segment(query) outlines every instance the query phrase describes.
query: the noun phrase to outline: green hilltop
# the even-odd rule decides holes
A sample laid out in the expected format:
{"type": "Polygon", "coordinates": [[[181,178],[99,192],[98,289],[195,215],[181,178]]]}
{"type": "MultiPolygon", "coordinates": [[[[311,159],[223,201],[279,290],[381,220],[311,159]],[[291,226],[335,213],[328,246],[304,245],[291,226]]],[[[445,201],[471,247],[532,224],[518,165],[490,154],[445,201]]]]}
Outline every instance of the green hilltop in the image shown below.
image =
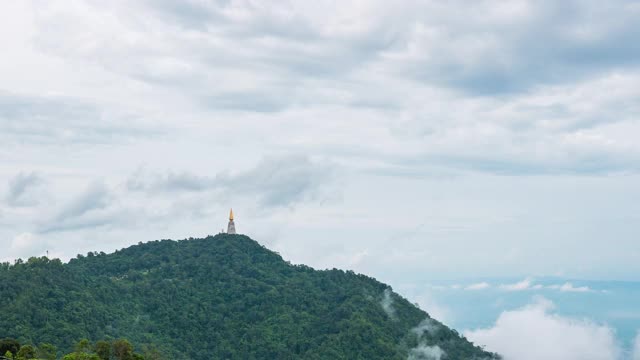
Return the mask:
{"type": "Polygon", "coordinates": [[[498,357],[475,346],[455,331],[429,318],[428,314],[371,277],[337,269],[319,271],[303,265],[293,265],[247,236],[221,234],[200,239],[164,240],[141,243],[111,254],[92,253],[72,259],[67,265],[57,259],[37,258],[0,265],[0,338],[16,338],[23,344],[52,343],[62,352],[72,351],[79,339],[100,340],[129,339],[138,347],[156,349],[168,359],[408,359],[427,359],[424,350],[439,347],[444,353],[443,359],[492,359],[498,357]]]}

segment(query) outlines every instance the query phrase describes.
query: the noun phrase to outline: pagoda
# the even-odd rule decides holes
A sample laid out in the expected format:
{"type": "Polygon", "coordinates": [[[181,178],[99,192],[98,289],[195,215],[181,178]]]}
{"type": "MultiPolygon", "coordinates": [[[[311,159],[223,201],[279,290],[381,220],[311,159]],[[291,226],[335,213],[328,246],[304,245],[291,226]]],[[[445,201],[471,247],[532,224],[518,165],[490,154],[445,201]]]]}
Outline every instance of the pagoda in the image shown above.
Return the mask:
{"type": "Polygon", "coordinates": [[[228,227],[227,232],[229,234],[236,234],[235,224],[234,223],[234,219],[233,210],[231,209],[230,211],[228,227]]]}

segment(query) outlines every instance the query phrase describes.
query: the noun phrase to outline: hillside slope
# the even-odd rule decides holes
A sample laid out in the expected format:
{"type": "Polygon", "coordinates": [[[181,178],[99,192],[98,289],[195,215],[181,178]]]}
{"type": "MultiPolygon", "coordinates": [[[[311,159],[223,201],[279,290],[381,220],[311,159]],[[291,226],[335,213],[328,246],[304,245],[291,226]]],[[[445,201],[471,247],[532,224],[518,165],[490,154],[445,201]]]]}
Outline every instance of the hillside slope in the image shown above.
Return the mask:
{"type": "Polygon", "coordinates": [[[177,359],[406,359],[410,356],[417,359],[437,346],[451,359],[480,359],[494,356],[474,346],[455,332],[429,318],[427,314],[390,290],[388,286],[366,276],[340,270],[318,271],[306,266],[292,265],[246,236],[221,234],[211,237],[177,241],[165,240],[136,245],[111,254],[93,253],[71,260],[68,264],[45,258],[32,258],[25,262],[0,265],[0,337],[15,337],[26,343],[51,342],[69,350],[81,337],[93,340],[125,337],[137,344],[148,344],[177,359]]]}

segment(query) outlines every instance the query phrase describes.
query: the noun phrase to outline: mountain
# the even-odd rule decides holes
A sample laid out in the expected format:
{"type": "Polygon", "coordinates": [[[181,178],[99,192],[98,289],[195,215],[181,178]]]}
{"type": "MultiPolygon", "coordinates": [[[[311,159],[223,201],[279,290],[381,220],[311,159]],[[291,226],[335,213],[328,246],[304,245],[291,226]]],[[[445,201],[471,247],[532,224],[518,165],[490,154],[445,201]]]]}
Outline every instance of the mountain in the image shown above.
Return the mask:
{"type": "Polygon", "coordinates": [[[36,258],[0,266],[0,337],[15,337],[23,343],[53,343],[64,351],[71,350],[78,340],[85,338],[92,340],[126,338],[137,344],[156,348],[170,359],[405,359],[438,358],[443,351],[445,359],[489,359],[498,357],[473,345],[455,331],[430,318],[428,314],[371,277],[337,269],[319,271],[303,265],[293,265],[246,236],[220,234],[201,239],[164,240],[138,244],[111,254],[99,253],[80,255],[66,264],[57,259],[36,258]]]}

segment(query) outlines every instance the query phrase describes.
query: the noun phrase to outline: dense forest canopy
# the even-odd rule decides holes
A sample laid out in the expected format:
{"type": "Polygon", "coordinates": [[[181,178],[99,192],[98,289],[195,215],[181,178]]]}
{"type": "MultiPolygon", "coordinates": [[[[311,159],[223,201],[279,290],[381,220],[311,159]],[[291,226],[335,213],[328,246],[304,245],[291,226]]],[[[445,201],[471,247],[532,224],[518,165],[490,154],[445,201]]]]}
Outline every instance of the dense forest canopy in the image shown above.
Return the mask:
{"type": "MultiPolygon", "coordinates": [[[[112,341],[99,340],[94,345],[87,339],[81,339],[75,346],[74,351],[63,356],[61,360],[158,360],[163,359],[163,355],[155,349],[145,349],[145,355],[134,352],[133,346],[127,339],[119,339],[112,341]]],[[[36,346],[28,344],[22,344],[16,339],[7,338],[0,340],[0,360],[54,360],[58,359],[58,351],[56,346],[51,344],[45,343],[36,346]]]]}
{"type": "Polygon", "coordinates": [[[220,234],[202,239],[164,240],[138,244],[111,254],[92,253],[72,259],[68,264],[42,257],[0,265],[0,338],[14,338],[23,344],[56,344],[58,356],[74,351],[81,339],[112,342],[124,338],[131,340],[139,353],[151,351],[168,359],[392,359],[423,358],[421,349],[439,349],[447,359],[489,359],[498,357],[473,345],[455,331],[430,318],[428,314],[394,292],[386,285],[366,276],[336,269],[319,271],[303,265],[293,265],[246,236],[220,234]]]}

